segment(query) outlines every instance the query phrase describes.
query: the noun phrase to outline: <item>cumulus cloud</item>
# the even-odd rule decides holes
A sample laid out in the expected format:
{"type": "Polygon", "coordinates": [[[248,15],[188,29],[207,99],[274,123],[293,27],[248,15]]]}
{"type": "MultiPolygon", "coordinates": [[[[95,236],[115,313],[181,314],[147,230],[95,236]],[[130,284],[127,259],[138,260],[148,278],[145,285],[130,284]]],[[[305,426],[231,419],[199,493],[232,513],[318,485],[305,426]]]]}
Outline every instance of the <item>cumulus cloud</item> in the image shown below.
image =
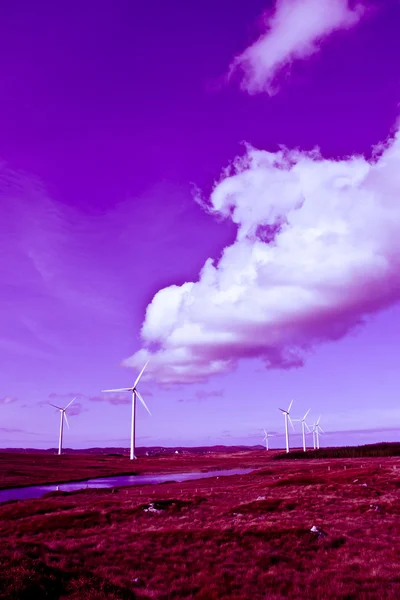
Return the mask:
{"type": "Polygon", "coordinates": [[[256,42],[235,58],[230,67],[230,75],[238,71],[241,76],[241,88],[252,94],[261,92],[274,93],[275,88],[274,81],[277,73],[296,60],[306,58],[318,51],[322,43],[329,35],[338,30],[351,28],[357,24],[364,13],[364,7],[359,3],[351,5],[350,0],[277,0],[274,12],[265,15],[264,20],[265,30],[256,42]]]}
{"type": "Polygon", "coordinates": [[[144,347],[125,361],[125,365],[140,368],[146,358],[151,358],[147,373],[162,383],[187,383],[203,381],[213,375],[232,371],[240,358],[260,358],[267,368],[287,368],[301,366],[310,350],[318,343],[342,338],[369,315],[398,301],[400,294],[400,135],[398,131],[391,140],[380,146],[373,159],[355,156],[340,160],[324,160],[317,151],[308,153],[283,149],[274,153],[247,147],[245,155],[236,159],[213,189],[209,203],[209,211],[233,220],[237,227],[237,237],[234,243],[225,249],[219,262],[207,259],[197,282],[190,282],[161,289],[149,304],[141,331],[144,347]]]}

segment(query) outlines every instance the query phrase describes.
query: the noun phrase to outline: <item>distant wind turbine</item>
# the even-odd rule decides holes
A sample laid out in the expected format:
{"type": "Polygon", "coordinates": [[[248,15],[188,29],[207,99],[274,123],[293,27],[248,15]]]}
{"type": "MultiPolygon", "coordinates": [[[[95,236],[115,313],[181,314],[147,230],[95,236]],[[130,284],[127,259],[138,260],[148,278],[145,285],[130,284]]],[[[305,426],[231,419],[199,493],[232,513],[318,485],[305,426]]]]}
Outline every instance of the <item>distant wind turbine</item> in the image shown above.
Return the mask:
{"type": "Polygon", "coordinates": [[[69,425],[68,420],[66,415],[66,411],[76,398],[73,398],[67,405],[65,408],[60,407],[56,405],[49,403],[49,405],[59,410],[60,412],[60,423],[59,442],[58,455],[62,455],[62,452],[63,429],[64,419],[69,429],[69,425]]]}
{"type": "Polygon", "coordinates": [[[132,405],[131,428],[130,458],[132,460],[136,458],[135,453],[135,433],[136,401],[136,397],[138,397],[140,401],[151,417],[151,413],[144,400],[137,389],[137,386],[148,363],[147,361],[138,376],[135,382],[132,387],[128,388],[110,389],[102,390],[102,392],[132,392],[132,405]]]}
{"type": "Polygon", "coordinates": [[[268,452],[269,448],[269,437],[273,437],[273,435],[268,433],[267,432],[264,428],[263,432],[264,430],[265,438],[264,436],[263,441],[265,441],[266,445],[266,449],[268,452]]]}
{"type": "Polygon", "coordinates": [[[308,432],[312,432],[311,431],[306,421],[306,419],[311,409],[308,409],[302,419],[294,419],[293,421],[297,422],[301,422],[302,432],[303,449],[305,453],[306,451],[306,428],[308,432]]]}
{"type": "Polygon", "coordinates": [[[320,448],[319,439],[319,433],[325,433],[322,428],[319,424],[321,417],[320,415],[315,423],[314,422],[313,429],[313,434],[314,450],[320,448]]]}
{"type": "Polygon", "coordinates": [[[295,429],[292,421],[290,417],[290,411],[293,403],[293,399],[289,405],[288,409],[286,410],[279,408],[280,411],[284,414],[285,424],[286,445],[286,453],[289,453],[289,436],[288,423],[289,421],[291,425],[294,431],[295,431],[295,429]]]}

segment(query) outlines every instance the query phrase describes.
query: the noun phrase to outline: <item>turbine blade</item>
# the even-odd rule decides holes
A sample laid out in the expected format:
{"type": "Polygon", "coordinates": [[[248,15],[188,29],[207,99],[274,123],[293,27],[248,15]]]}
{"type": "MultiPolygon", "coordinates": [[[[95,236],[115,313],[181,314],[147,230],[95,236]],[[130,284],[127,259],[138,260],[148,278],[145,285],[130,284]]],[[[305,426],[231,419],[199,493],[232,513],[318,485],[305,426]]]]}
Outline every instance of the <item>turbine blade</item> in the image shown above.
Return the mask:
{"type": "Polygon", "coordinates": [[[76,401],[76,397],[74,397],[67,405],[64,410],[66,410],[74,401],[75,399],[76,401]]]}
{"type": "Polygon", "coordinates": [[[303,418],[304,421],[307,417],[311,409],[308,409],[303,418]]]}
{"type": "Polygon", "coordinates": [[[267,435],[267,430],[266,432],[265,427],[263,430],[265,435],[267,435]]]}
{"type": "Polygon", "coordinates": [[[69,424],[65,411],[63,411],[63,414],[68,428],[69,430],[69,424]]]}
{"type": "Polygon", "coordinates": [[[139,399],[142,404],[145,408],[151,417],[151,413],[144,400],[140,394],[136,389],[135,392],[139,399]]]}
{"type": "Polygon", "coordinates": [[[294,432],[295,430],[295,426],[294,428],[293,422],[288,412],[288,419],[293,429],[294,432]]]}
{"type": "Polygon", "coordinates": [[[323,429],[322,429],[320,425],[319,428],[320,433],[325,433],[323,429]]]}
{"type": "Polygon", "coordinates": [[[279,410],[283,413],[287,413],[287,410],[279,408],[279,410]]]}
{"type": "Polygon", "coordinates": [[[319,425],[320,419],[321,419],[321,415],[320,415],[317,420],[316,423],[316,425],[319,425]]]}
{"type": "Polygon", "coordinates": [[[128,391],[132,392],[133,390],[133,388],[119,388],[117,389],[110,389],[102,390],[101,389],[102,393],[109,392],[128,392],[128,391]]]}
{"type": "Polygon", "coordinates": [[[304,423],[306,428],[309,434],[311,431],[311,430],[307,423],[305,421],[304,423]]]}
{"type": "Polygon", "coordinates": [[[291,409],[293,403],[293,399],[290,403],[288,408],[287,411],[289,413],[291,409]]]}
{"type": "Polygon", "coordinates": [[[58,409],[59,410],[63,410],[62,408],[58,406],[51,403],[48,403],[49,405],[58,409]]]}
{"type": "Polygon", "coordinates": [[[140,379],[141,378],[144,371],[149,361],[147,361],[139,374],[133,386],[135,389],[138,384],[140,379]]]}

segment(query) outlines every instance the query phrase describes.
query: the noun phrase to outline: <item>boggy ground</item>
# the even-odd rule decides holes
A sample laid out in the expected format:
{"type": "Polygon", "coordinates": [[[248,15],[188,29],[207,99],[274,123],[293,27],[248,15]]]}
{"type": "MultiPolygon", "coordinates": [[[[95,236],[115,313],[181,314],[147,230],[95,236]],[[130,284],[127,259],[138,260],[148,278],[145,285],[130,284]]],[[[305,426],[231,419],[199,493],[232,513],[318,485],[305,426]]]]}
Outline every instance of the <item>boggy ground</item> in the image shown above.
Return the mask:
{"type": "MultiPolygon", "coordinates": [[[[218,469],[241,468],[257,468],[263,465],[266,459],[266,451],[245,451],[235,452],[201,454],[192,453],[175,455],[175,454],[144,457],[131,462],[127,456],[114,456],[86,454],[67,454],[59,456],[42,452],[22,453],[0,452],[0,489],[25,486],[76,481],[92,478],[116,475],[129,475],[149,473],[170,473],[204,471],[218,469]]],[[[270,451],[269,457],[277,455],[277,451],[270,451]]]]}
{"type": "Polygon", "coordinates": [[[237,600],[280,599],[392,599],[400,597],[400,458],[368,459],[280,461],[267,460],[259,472],[246,475],[110,490],[84,490],[74,493],[54,493],[42,499],[10,503],[0,506],[0,597],[6,599],[74,599],[78,600],[157,599],[237,600]],[[315,524],[320,534],[309,531],[315,524]]]}

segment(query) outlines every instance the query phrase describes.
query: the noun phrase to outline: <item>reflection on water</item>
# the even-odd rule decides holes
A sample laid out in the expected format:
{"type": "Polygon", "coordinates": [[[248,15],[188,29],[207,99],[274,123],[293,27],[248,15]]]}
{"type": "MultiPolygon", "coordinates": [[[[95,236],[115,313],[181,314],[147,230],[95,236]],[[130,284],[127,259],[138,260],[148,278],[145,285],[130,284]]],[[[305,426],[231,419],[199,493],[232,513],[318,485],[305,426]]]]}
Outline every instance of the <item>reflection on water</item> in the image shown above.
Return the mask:
{"type": "Polygon", "coordinates": [[[21,500],[39,498],[47,493],[55,491],[71,492],[82,489],[89,488],[107,488],[136,485],[155,484],[171,481],[181,482],[191,480],[230,475],[245,474],[250,472],[254,469],[240,469],[235,469],[217,470],[205,472],[134,475],[115,476],[92,479],[85,481],[72,482],[59,484],[33,486],[21,488],[15,488],[0,490],[0,502],[5,502],[11,500],[21,500]]]}

